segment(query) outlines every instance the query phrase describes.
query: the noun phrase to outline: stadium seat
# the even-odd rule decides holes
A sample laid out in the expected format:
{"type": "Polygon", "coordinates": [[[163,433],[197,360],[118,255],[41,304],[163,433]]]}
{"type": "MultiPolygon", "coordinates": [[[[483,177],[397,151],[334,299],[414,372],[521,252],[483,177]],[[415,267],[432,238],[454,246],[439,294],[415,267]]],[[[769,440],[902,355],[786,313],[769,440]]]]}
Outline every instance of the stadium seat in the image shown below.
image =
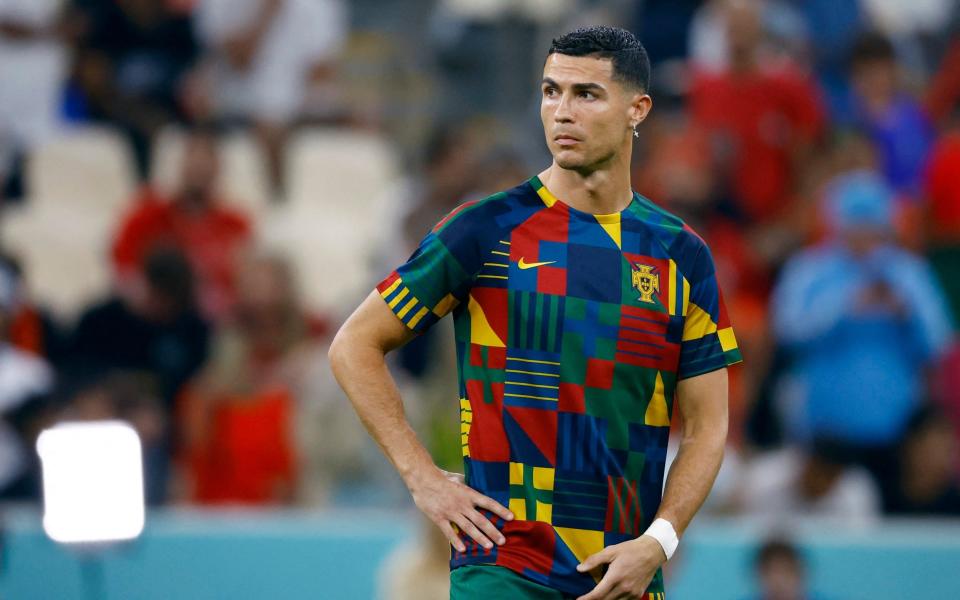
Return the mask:
{"type": "Polygon", "coordinates": [[[107,294],[110,287],[109,261],[107,257],[110,234],[114,225],[112,216],[85,210],[71,205],[28,205],[17,210],[6,210],[0,223],[0,234],[6,248],[21,259],[31,297],[41,305],[51,310],[60,318],[67,319],[74,317],[90,302],[107,294]]]}
{"type": "Polygon", "coordinates": [[[396,168],[393,153],[388,143],[379,135],[345,129],[306,129],[295,135],[289,144],[286,165],[286,178],[288,189],[287,203],[293,207],[302,207],[340,215],[352,221],[363,222],[375,216],[374,201],[395,176],[396,168]]]}
{"type": "MultiPolygon", "coordinates": [[[[225,200],[241,208],[255,217],[263,213],[269,203],[270,189],[262,151],[254,137],[248,133],[240,131],[224,135],[219,142],[222,160],[220,179],[218,186],[225,200]]],[[[184,132],[177,127],[167,127],[155,140],[153,163],[151,167],[151,182],[164,192],[173,192],[177,183],[183,150],[184,132]]]]}
{"type": "Polygon", "coordinates": [[[136,180],[128,146],[120,134],[108,128],[96,126],[83,126],[66,130],[42,144],[32,152],[27,164],[27,178],[31,204],[38,206],[56,206],[69,205],[86,212],[115,215],[130,198],[136,186],[136,180]]]}
{"type": "Polygon", "coordinates": [[[339,129],[314,129],[302,132],[291,141],[287,162],[288,200],[269,214],[261,231],[264,241],[289,256],[295,266],[306,302],[310,308],[337,313],[355,305],[368,290],[373,276],[370,263],[373,252],[383,237],[385,225],[378,216],[385,189],[392,184],[396,171],[393,156],[387,143],[379,136],[339,129]]]}

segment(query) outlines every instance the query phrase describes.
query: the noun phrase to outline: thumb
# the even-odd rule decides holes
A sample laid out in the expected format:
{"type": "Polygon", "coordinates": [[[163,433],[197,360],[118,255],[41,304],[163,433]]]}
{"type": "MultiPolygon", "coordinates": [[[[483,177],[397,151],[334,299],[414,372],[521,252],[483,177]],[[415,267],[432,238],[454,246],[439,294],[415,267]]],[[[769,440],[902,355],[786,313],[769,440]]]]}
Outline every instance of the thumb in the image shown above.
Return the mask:
{"type": "Polygon", "coordinates": [[[586,572],[591,570],[602,564],[604,564],[610,561],[610,557],[607,548],[590,556],[576,567],[578,572],[586,572]]]}

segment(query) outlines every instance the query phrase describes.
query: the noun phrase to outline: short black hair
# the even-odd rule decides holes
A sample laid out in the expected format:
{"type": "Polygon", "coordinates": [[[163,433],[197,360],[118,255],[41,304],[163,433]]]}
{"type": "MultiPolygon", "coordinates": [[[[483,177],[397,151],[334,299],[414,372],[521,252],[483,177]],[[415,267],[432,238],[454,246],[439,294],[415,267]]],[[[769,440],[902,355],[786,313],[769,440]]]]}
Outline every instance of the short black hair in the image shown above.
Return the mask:
{"type": "Polygon", "coordinates": [[[892,62],[896,60],[896,50],[891,40],[881,32],[871,31],[861,34],[855,41],[851,49],[849,59],[850,67],[855,68],[864,64],[882,61],[887,62],[892,62]]]}
{"type": "Polygon", "coordinates": [[[762,570],[775,560],[784,560],[793,564],[799,570],[804,570],[804,561],[802,555],[793,543],[784,537],[773,537],[766,540],[757,551],[754,558],[754,567],[758,570],[762,570]]]}
{"type": "Polygon", "coordinates": [[[648,55],[644,47],[634,34],[625,29],[607,26],[593,26],[595,27],[580,28],[554,39],[548,52],[548,56],[555,53],[571,56],[587,56],[612,60],[613,78],[624,83],[637,87],[644,92],[649,90],[651,69],[648,55]]]}

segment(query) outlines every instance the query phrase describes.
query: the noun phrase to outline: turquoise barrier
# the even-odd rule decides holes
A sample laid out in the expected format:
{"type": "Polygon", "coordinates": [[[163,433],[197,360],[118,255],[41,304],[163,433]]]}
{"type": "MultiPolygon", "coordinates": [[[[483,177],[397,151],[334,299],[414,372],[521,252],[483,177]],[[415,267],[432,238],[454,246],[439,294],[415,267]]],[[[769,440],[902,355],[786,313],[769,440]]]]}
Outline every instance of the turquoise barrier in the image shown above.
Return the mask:
{"type": "MultiPolygon", "coordinates": [[[[418,522],[411,512],[204,512],[171,510],[151,513],[143,537],[132,543],[82,554],[48,540],[35,513],[27,511],[8,512],[4,517],[3,550],[0,578],[0,598],[6,600],[69,599],[128,600],[361,599],[374,598],[378,567],[394,547],[415,534],[418,522]]],[[[960,525],[955,522],[894,522],[869,530],[850,530],[828,525],[810,525],[796,531],[795,536],[809,562],[811,588],[828,600],[960,599],[960,525]]],[[[742,520],[701,520],[688,533],[668,572],[670,600],[743,600],[754,592],[751,561],[758,542],[767,532],[742,520]]]]}

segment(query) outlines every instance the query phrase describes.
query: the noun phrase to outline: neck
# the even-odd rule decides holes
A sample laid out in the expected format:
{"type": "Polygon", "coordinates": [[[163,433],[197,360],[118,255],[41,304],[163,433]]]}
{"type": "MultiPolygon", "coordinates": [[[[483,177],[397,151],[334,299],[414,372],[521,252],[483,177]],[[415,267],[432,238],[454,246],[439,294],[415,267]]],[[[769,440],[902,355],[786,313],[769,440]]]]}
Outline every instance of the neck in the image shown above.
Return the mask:
{"type": "Polygon", "coordinates": [[[552,194],[568,205],[578,210],[593,214],[607,214],[620,212],[628,206],[633,196],[630,177],[630,152],[621,153],[612,159],[610,165],[588,172],[584,172],[561,168],[555,161],[538,175],[542,183],[549,189],[552,194]]]}

